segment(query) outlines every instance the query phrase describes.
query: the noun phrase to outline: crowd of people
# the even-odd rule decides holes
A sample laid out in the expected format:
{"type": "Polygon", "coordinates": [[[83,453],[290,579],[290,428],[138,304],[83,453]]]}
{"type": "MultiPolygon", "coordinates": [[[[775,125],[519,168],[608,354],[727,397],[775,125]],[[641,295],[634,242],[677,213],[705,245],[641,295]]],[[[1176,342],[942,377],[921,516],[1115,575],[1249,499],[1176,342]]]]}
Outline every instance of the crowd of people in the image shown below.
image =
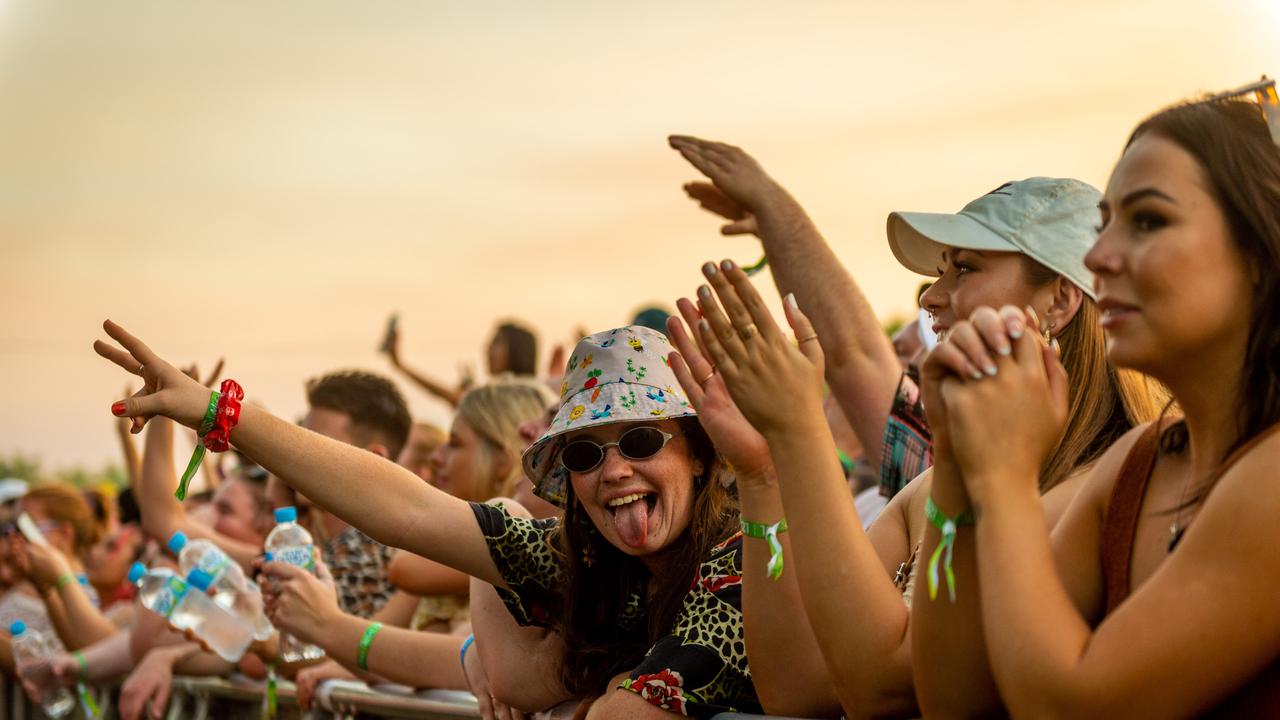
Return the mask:
{"type": "MultiPolygon", "coordinates": [[[[394,322],[384,347],[397,374],[454,409],[448,431],[414,421],[393,381],[366,371],[337,371],[306,383],[308,414],[295,424],[254,405],[252,386],[226,426],[232,450],[203,460],[207,491],[176,499],[175,438],[220,432],[206,417],[231,391],[169,361],[111,320],[94,349],[143,385],[113,406],[131,486],[118,496],[46,484],[1,483],[0,621],[20,620],[57,638],[60,652],[16,669],[28,690],[123,677],[118,704],[123,718],[163,715],[173,674],[292,677],[304,708],[321,682],[337,678],[473,691],[486,717],[511,718],[553,710],[583,718],[710,716],[727,710],[792,716],[1257,717],[1280,715],[1280,617],[1268,602],[1280,593],[1280,550],[1269,539],[1280,511],[1280,488],[1265,485],[1280,454],[1280,106],[1272,83],[1161,109],[1136,126],[1102,192],[1074,178],[1035,177],[1001,184],[954,213],[892,212],[887,221],[888,246],[904,267],[932,280],[919,291],[921,314],[890,338],[857,283],[795,198],[739,147],[678,135],[669,143],[704,179],[684,186],[690,198],[728,223],[721,232],[758,236],[766,260],[747,269],[729,260],[703,265],[704,282],[668,316],[650,308],[629,325],[586,334],[539,375],[535,335],[517,323],[500,324],[488,349],[486,381],[450,385],[406,366],[394,322]],[[165,543],[177,533],[212,541],[260,585],[273,632],[233,664],[136,603],[129,564],[174,565],[165,543]],[[263,556],[274,508],[292,505],[316,541],[315,570],[263,556]],[[776,321],[750,276],[766,265],[782,297],[786,323],[776,321]],[[321,659],[281,662],[281,633],[323,649],[321,659]],[[25,513],[48,541],[34,543],[14,521],[25,513]]],[[[15,670],[9,639],[0,636],[0,664],[15,670]]]]}

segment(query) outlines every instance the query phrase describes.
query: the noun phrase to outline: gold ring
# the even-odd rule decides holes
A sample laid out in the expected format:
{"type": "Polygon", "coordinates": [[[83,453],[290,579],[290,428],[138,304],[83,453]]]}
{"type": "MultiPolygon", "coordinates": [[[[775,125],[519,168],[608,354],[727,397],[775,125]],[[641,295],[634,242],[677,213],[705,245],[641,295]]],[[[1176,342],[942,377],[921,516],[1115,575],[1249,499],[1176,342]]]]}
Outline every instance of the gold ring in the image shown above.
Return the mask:
{"type": "Polygon", "coordinates": [[[818,333],[814,333],[798,340],[796,344],[801,344],[818,339],[818,333]]]}
{"type": "Polygon", "coordinates": [[[758,328],[754,323],[750,323],[738,331],[740,337],[743,342],[749,341],[750,339],[758,334],[758,328]]]}
{"type": "Polygon", "coordinates": [[[701,380],[697,381],[700,386],[703,385],[713,377],[716,373],[716,368],[712,367],[708,374],[701,380]]]}
{"type": "Polygon", "coordinates": [[[137,375],[141,376],[143,373],[145,366],[145,364],[140,364],[136,372],[137,375]]]}

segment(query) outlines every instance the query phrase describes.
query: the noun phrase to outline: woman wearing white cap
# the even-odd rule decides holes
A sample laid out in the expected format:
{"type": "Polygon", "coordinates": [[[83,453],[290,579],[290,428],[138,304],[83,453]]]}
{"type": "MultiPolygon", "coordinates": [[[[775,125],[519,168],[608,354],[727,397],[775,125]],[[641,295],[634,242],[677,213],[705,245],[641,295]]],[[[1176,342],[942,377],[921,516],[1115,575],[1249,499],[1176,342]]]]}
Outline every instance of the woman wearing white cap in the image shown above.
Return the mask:
{"type": "MultiPolygon", "coordinates": [[[[759,708],[747,667],[740,606],[741,549],[736,503],[728,490],[723,462],[706,434],[712,432],[739,474],[763,470],[768,451],[744,423],[730,419],[724,426],[749,431],[737,439],[720,431],[716,414],[698,417],[666,362],[671,345],[659,332],[632,326],[590,336],[580,342],[569,361],[558,412],[548,431],[524,454],[523,465],[541,497],[565,506],[564,521],[517,519],[497,507],[460,501],[430,486],[406,470],[356,448],[317,436],[245,402],[230,440],[289,485],[375,539],[448,565],[494,585],[520,623],[547,625],[559,630],[565,643],[563,679],[568,690],[589,704],[592,717],[663,717],[666,711],[705,717],[727,709],[753,711],[759,708]],[[378,493],[351,493],[353,478],[380,489],[378,493]]],[[[210,403],[209,392],[166,362],[121,327],[108,321],[103,327],[124,349],[99,341],[94,349],[126,370],[143,374],[145,388],[112,412],[144,419],[159,413],[196,428],[210,403]]],[[[360,656],[414,662],[413,646],[396,635],[380,636],[369,622],[343,616],[326,624],[333,642],[360,648],[360,656]]]]}
{"type": "MultiPolygon", "coordinates": [[[[860,530],[843,484],[824,467],[802,463],[784,471],[775,443],[801,443],[815,460],[824,454],[829,434],[816,428],[801,434],[803,403],[790,402],[773,412],[793,419],[770,442],[779,479],[777,487],[739,486],[744,516],[759,508],[755,522],[774,523],[786,517],[798,572],[775,583],[750,581],[758,565],[747,562],[744,604],[791,618],[787,633],[747,615],[748,647],[758,693],[769,711],[815,715],[834,710],[834,699],[851,715],[909,712],[919,709],[980,710],[999,702],[981,656],[981,627],[948,631],[948,641],[931,644],[927,658],[913,655],[912,640],[931,628],[912,627],[913,593],[922,594],[930,607],[925,622],[949,623],[951,602],[929,603],[924,582],[914,582],[932,563],[935,547],[925,539],[931,474],[924,474],[896,496],[867,534],[860,530]],[[816,652],[824,659],[826,672],[812,672],[816,652]],[[848,564],[842,572],[831,572],[833,556],[848,564]]],[[[970,203],[957,215],[894,213],[889,220],[890,241],[896,256],[913,270],[939,277],[921,299],[942,335],[983,306],[1033,306],[1046,332],[1059,342],[1071,378],[1072,420],[1040,474],[1045,510],[1056,519],[1078,487],[1080,473],[1133,424],[1157,415],[1158,406],[1139,377],[1122,377],[1108,362],[1084,257],[1097,226],[1097,191],[1076,180],[1036,178],[1004,185],[970,203]]],[[[691,186],[704,205],[736,220],[728,229],[759,232],[780,288],[812,316],[814,329],[801,337],[829,359],[824,375],[863,442],[883,452],[882,488],[911,463],[898,439],[917,433],[916,452],[942,452],[930,442],[916,383],[902,373],[867,303],[798,204],[745,153],[730,146],[677,136],[671,144],[715,183],[691,186]]],[[[969,375],[987,375],[995,361],[967,324],[952,345],[973,350],[958,361],[969,375]]],[[[710,266],[703,271],[718,292],[733,292],[727,279],[742,273],[710,266]]],[[[963,611],[975,591],[959,585],[955,607],[963,611]]],[[[953,549],[957,569],[972,556],[963,542],[953,549]]]]}

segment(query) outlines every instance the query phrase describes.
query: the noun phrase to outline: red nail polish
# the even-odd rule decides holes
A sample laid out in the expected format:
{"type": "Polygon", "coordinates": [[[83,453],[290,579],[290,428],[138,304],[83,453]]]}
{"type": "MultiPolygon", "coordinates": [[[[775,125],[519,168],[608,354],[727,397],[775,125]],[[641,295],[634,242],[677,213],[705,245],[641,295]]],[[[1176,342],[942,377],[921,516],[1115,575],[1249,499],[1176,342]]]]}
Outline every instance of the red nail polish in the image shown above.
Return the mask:
{"type": "Polygon", "coordinates": [[[126,412],[126,408],[125,404],[122,400],[121,402],[117,402],[112,405],[111,410],[112,414],[118,417],[124,416],[126,412]]]}

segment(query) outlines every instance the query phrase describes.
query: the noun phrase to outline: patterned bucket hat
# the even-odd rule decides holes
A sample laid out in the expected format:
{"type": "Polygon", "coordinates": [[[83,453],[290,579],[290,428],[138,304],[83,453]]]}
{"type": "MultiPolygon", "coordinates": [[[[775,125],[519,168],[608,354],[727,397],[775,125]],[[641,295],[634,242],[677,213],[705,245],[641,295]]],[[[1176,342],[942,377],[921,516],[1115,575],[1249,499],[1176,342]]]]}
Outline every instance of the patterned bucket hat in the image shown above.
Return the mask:
{"type": "Polygon", "coordinates": [[[525,451],[522,458],[523,467],[537,495],[563,508],[567,498],[568,472],[558,461],[565,434],[572,430],[624,422],[650,421],[695,416],[695,412],[669,366],[667,356],[673,348],[664,334],[642,326],[628,326],[591,335],[580,341],[569,359],[560,392],[560,407],[547,432],[525,451]]]}

